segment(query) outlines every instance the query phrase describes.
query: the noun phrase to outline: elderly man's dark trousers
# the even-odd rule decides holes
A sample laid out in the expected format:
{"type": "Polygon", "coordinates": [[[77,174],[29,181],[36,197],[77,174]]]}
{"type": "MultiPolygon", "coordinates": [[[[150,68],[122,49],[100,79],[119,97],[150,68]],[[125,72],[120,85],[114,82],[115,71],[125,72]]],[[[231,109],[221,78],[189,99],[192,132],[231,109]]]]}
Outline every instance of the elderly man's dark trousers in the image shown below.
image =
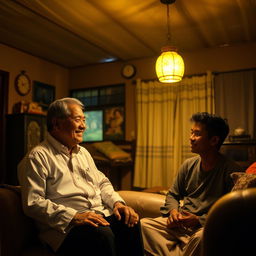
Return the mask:
{"type": "Polygon", "coordinates": [[[140,229],[140,223],[131,228],[124,224],[123,220],[118,221],[114,215],[105,218],[110,224],[110,226],[105,226],[93,227],[88,225],[78,226],[73,228],[69,233],[58,251],[62,255],[90,256],[143,256],[143,244],[140,229]]]}

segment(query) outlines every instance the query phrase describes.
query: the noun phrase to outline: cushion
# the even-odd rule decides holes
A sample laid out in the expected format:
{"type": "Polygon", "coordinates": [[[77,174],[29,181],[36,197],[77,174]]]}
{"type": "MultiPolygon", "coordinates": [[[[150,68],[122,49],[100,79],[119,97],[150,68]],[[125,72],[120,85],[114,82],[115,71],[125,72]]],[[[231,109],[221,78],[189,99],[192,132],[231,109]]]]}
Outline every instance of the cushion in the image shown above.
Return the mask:
{"type": "Polygon", "coordinates": [[[234,182],[234,188],[233,186],[232,191],[240,190],[253,187],[256,187],[256,174],[249,174],[242,172],[235,172],[231,174],[231,176],[234,182]]]}
{"type": "Polygon", "coordinates": [[[248,174],[256,174],[256,162],[255,162],[249,166],[246,170],[245,172],[248,174]]]}
{"type": "Polygon", "coordinates": [[[109,158],[113,160],[120,159],[130,159],[130,154],[126,152],[110,141],[106,141],[104,142],[99,142],[93,143],[93,145],[94,147],[105,155],[109,158]]]}

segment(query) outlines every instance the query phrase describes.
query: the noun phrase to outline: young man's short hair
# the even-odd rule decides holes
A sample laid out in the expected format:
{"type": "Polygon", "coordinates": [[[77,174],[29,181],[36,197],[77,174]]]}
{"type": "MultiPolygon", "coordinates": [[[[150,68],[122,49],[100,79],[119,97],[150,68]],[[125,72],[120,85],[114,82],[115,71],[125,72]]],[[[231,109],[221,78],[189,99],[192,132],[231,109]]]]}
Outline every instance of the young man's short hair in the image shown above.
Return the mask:
{"type": "Polygon", "coordinates": [[[220,138],[218,146],[218,148],[220,148],[227,136],[229,132],[229,126],[226,120],[216,115],[207,113],[208,112],[199,112],[197,113],[192,115],[191,120],[193,122],[204,124],[209,137],[210,138],[214,136],[218,136],[220,138]]]}

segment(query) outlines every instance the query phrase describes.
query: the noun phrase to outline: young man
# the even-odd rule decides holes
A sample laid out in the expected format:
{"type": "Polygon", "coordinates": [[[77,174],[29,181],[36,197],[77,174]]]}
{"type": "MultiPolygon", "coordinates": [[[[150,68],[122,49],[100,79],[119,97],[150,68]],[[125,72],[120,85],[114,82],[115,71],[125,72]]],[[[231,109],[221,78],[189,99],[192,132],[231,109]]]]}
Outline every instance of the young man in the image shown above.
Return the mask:
{"type": "Polygon", "coordinates": [[[167,195],[165,204],[160,210],[163,216],[154,219],[150,218],[145,218],[141,220],[143,238],[146,255],[176,256],[181,255],[200,255],[200,243],[204,224],[209,210],[216,200],[230,191],[233,185],[230,175],[233,172],[242,170],[239,166],[219,153],[219,150],[229,131],[229,125],[221,118],[204,112],[195,114],[191,117],[192,125],[190,140],[192,152],[199,155],[186,160],[181,166],[175,182],[169,190],[167,195]],[[178,205],[181,199],[184,203],[183,206],[178,205]]]}
{"type": "Polygon", "coordinates": [[[86,128],[83,103],[73,98],[66,98],[54,101],[48,109],[47,120],[48,135],[45,141],[34,148],[21,162],[18,167],[18,175],[21,186],[23,206],[24,212],[35,220],[39,228],[41,240],[50,246],[53,250],[65,255],[105,255],[109,256],[124,255],[143,255],[143,248],[140,231],[139,217],[132,208],[126,206],[124,201],[114,190],[107,177],[97,169],[89,152],[78,144],[82,142],[82,136],[86,128]]]}

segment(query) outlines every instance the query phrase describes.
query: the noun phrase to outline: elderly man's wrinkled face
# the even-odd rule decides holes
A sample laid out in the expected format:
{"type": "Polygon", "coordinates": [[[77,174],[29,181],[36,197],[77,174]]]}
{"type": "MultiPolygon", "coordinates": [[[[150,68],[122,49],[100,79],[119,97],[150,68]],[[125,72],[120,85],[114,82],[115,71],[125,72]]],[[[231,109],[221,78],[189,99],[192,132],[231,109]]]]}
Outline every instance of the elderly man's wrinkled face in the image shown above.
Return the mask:
{"type": "Polygon", "coordinates": [[[58,120],[58,137],[61,142],[70,149],[71,149],[78,144],[82,142],[83,138],[83,134],[86,128],[85,117],[85,116],[80,106],[76,104],[68,104],[68,107],[70,111],[70,116],[64,119],[60,120],[58,120]]]}

